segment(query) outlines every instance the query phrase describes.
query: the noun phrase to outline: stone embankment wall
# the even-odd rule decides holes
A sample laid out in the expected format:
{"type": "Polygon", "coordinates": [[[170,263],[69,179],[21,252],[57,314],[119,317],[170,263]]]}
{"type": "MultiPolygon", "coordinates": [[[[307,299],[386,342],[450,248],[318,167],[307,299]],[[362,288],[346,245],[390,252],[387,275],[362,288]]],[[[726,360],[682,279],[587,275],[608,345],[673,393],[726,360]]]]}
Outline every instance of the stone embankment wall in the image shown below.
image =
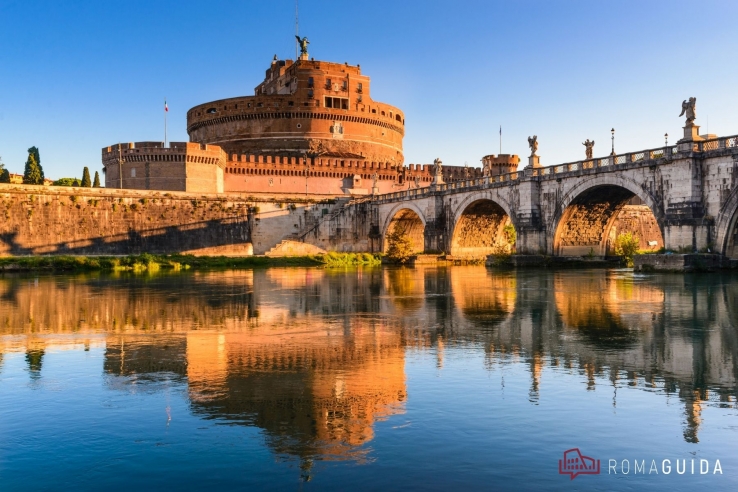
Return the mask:
{"type": "MultiPolygon", "coordinates": [[[[275,195],[203,194],[82,188],[0,185],[0,255],[78,254],[91,255],[102,254],[181,253],[235,256],[264,253],[318,217],[333,211],[332,203],[309,203],[302,197],[275,195]]],[[[326,197],[311,197],[312,201],[318,201],[326,197]]]]}

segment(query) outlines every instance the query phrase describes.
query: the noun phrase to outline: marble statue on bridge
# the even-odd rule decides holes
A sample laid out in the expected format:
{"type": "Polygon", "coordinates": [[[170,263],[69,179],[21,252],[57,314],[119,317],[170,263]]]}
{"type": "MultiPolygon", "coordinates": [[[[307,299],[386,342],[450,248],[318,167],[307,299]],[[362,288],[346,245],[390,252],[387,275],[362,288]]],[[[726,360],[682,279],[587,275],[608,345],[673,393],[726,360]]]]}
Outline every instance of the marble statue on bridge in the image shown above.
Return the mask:
{"type": "Polygon", "coordinates": [[[681,117],[686,114],[686,126],[690,126],[694,124],[694,121],[696,117],[696,97],[690,97],[688,101],[684,100],[682,104],[682,111],[679,116],[681,117]]]}
{"type": "Polygon", "coordinates": [[[594,140],[590,141],[588,138],[583,144],[585,147],[586,159],[592,159],[593,155],[593,149],[595,142],[594,140]]]}

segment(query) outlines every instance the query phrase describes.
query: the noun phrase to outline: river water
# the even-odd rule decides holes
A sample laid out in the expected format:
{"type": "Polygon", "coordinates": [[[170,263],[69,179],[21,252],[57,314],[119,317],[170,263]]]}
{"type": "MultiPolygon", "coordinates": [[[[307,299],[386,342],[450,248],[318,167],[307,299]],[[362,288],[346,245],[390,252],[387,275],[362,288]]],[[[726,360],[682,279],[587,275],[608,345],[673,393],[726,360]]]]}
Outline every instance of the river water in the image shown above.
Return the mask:
{"type": "Polygon", "coordinates": [[[738,277],[715,275],[638,275],[626,270],[497,272],[480,267],[340,270],[300,268],[152,275],[0,276],[0,490],[235,489],[368,490],[388,489],[651,490],[738,490],[738,277]],[[591,473],[580,474],[564,452],[577,447],[591,473]]]}

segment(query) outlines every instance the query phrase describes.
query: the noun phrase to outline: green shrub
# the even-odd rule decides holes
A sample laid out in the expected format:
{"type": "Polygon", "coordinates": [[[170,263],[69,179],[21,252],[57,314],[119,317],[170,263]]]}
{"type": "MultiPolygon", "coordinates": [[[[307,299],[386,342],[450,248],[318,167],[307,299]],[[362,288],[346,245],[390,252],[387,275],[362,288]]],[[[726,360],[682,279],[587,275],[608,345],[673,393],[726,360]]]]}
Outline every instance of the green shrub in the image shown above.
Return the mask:
{"type": "Polygon", "coordinates": [[[638,236],[628,232],[617,235],[615,243],[615,251],[616,255],[622,256],[628,266],[632,266],[634,256],[638,251],[640,242],[638,236]]]}

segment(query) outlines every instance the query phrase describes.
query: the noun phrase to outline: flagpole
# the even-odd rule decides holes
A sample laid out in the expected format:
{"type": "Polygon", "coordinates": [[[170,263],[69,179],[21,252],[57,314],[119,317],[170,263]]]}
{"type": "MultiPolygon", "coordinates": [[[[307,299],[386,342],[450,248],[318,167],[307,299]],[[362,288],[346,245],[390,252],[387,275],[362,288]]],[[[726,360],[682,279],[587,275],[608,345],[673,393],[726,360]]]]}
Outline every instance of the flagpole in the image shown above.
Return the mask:
{"type": "Polygon", "coordinates": [[[502,133],[501,124],[500,126],[499,137],[500,143],[499,141],[500,149],[499,153],[501,156],[501,137],[502,133]]]}
{"type": "Polygon", "coordinates": [[[165,133],[164,146],[166,149],[167,145],[167,116],[168,110],[166,100],[165,98],[165,103],[164,122],[164,127],[165,133]]]}

